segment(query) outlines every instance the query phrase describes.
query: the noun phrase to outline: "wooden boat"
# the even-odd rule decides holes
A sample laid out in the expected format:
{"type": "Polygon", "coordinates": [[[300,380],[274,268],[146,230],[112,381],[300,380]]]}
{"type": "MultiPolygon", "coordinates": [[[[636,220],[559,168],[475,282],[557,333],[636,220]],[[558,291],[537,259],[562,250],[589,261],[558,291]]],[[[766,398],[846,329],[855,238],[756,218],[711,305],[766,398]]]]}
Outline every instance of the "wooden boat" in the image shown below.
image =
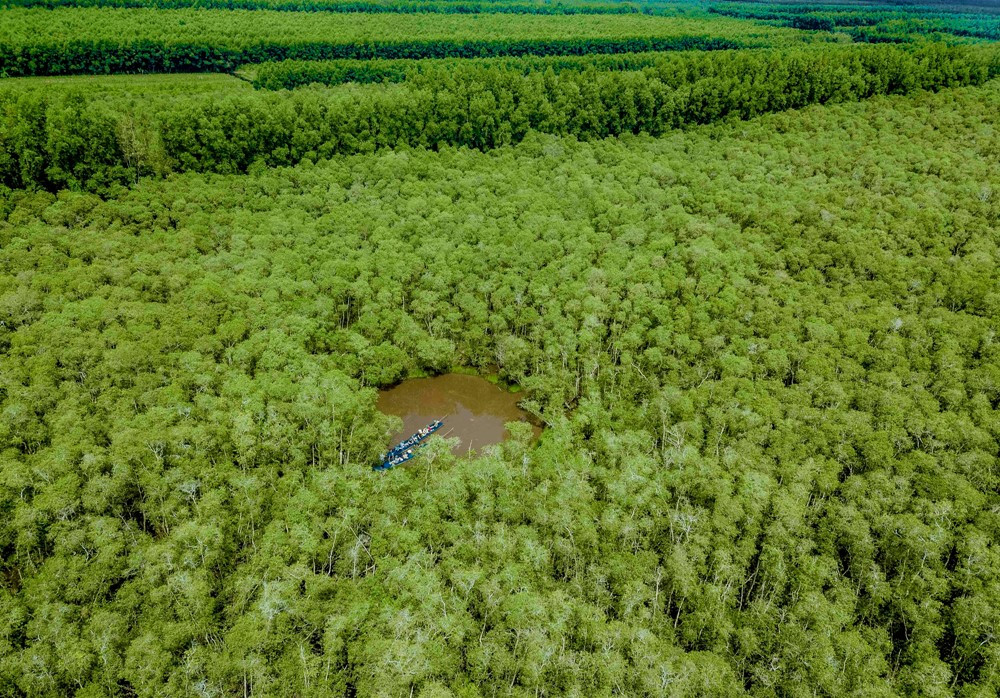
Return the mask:
{"type": "Polygon", "coordinates": [[[402,441],[380,457],[380,464],[372,468],[376,470],[386,470],[409,461],[416,456],[416,448],[420,447],[427,438],[443,426],[443,420],[438,419],[431,423],[426,427],[419,430],[408,438],[402,441]]]}

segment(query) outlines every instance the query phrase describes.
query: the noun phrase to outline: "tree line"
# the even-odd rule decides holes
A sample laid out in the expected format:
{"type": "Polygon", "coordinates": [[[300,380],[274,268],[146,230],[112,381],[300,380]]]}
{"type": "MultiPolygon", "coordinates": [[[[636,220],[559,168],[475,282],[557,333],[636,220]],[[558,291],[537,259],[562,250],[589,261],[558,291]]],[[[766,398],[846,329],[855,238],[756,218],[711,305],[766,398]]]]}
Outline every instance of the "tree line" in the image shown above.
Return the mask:
{"type": "Polygon", "coordinates": [[[726,16],[771,22],[777,25],[809,30],[826,31],[845,30],[858,40],[873,40],[878,37],[890,38],[917,37],[928,34],[943,33],[961,37],[968,37],[1000,40],[1000,16],[958,11],[940,11],[935,7],[920,6],[916,8],[896,5],[878,4],[870,6],[850,7],[827,5],[818,6],[772,3],[723,2],[712,5],[709,12],[726,16]]]}
{"type": "Polygon", "coordinates": [[[499,14],[437,16],[433,14],[348,14],[196,9],[163,11],[155,9],[72,8],[40,9],[0,8],[0,76],[11,77],[60,74],[231,71],[243,64],[290,59],[307,60],[397,58],[485,57],[515,55],[550,55],[782,46],[825,40],[824,36],[782,28],[761,26],[737,20],[676,16],[649,16],[640,14],[559,16],[499,14]]]}
{"type": "Polygon", "coordinates": [[[677,54],[639,71],[535,71],[527,74],[500,66],[454,62],[414,77],[414,84],[231,94],[218,98],[209,94],[173,97],[157,102],[88,98],[85,92],[17,89],[0,94],[4,108],[0,134],[0,183],[9,188],[80,189],[102,191],[115,184],[172,171],[246,172],[253,166],[280,166],[385,148],[463,146],[485,150],[519,142],[532,130],[589,139],[632,133],[660,134],[678,127],[729,118],[746,119],[759,115],[819,103],[852,101],[873,96],[980,83],[1000,73],[997,51],[989,47],[959,47],[933,44],[914,49],[852,46],[839,49],[677,54]]]}
{"type": "Polygon", "coordinates": [[[395,59],[466,58],[531,55],[585,55],[636,52],[713,50],[737,49],[744,45],[739,41],[708,36],[677,36],[673,37],[654,37],[570,39],[452,40],[373,41],[364,43],[294,42],[257,42],[239,46],[228,46],[211,43],[190,43],[167,40],[140,40],[125,42],[110,40],[80,40],[67,43],[42,43],[18,46],[0,43],[0,72],[9,77],[57,75],[165,72],[231,72],[246,64],[291,60],[310,61],[340,59],[395,59]]]}
{"type": "Polygon", "coordinates": [[[501,2],[457,0],[199,0],[8,0],[7,5],[11,7],[41,8],[92,7],[173,9],[196,8],[231,10],[272,10],[294,12],[373,13],[506,14],[574,15],[579,14],[671,14],[671,9],[654,9],[649,6],[625,2],[606,3],[600,2],[501,2]]]}
{"type": "Polygon", "coordinates": [[[662,52],[627,53],[545,56],[524,56],[512,58],[478,59],[362,60],[269,62],[246,67],[255,88],[272,90],[293,89],[311,84],[334,85],[349,83],[367,84],[415,81],[421,76],[420,84],[431,84],[454,70],[465,72],[474,66],[518,72],[524,75],[534,72],[582,71],[591,69],[599,71],[635,71],[661,63],[666,58],[662,52]]]}

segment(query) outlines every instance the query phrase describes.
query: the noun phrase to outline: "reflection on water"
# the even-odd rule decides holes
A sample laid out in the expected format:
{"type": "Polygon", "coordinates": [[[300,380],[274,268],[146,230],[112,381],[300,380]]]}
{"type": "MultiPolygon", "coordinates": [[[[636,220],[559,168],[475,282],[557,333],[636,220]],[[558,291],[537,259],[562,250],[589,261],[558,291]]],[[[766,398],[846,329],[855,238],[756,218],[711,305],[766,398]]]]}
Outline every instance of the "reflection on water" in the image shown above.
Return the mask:
{"type": "MultiPolygon", "coordinates": [[[[448,438],[458,437],[461,443],[453,452],[461,454],[503,441],[506,436],[504,422],[528,421],[528,414],[517,406],[519,397],[501,389],[481,377],[457,374],[449,374],[441,376],[408,380],[389,390],[380,393],[377,403],[378,409],[384,413],[401,417],[403,421],[403,429],[391,437],[390,443],[394,444],[437,418],[444,418],[444,427],[437,433],[448,438]]],[[[536,436],[541,431],[535,427],[536,436]]]]}

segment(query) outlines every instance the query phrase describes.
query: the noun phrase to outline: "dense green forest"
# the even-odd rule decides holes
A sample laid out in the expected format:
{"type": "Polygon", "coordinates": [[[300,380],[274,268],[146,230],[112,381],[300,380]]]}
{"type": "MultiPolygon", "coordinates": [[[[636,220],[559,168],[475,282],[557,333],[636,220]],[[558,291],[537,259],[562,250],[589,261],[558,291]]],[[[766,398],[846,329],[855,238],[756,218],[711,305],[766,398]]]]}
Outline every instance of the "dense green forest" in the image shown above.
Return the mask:
{"type": "MultiPolygon", "coordinates": [[[[673,97],[677,101],[697,91],[702,80],[713,79],[719,101],[755,104],[750,113],[772,111],[813,102],[859,99],[882,93],[904,92],[910,89],[933,89],[985,79],[1000,73],[1000,52],[994,47],[958,48],[940,44],[924,44],[915,49],[851,47],[810,50],[726,51],[711,53],[690,51],[668,54],[661,52],[607,55],[524,57],[495,59],[287,61],[259,64],[251,68],[254,87],[276,90],[315,84],[325,85],[406,82],[411,86],[437,89],[455,79],[475,85],[491,85],[488,75],[498,70],[530,76],[547,72],[639,72],[672,90],[685,89],[673,97]]],[[[593,81],[592,74],[582,79],[593,81]]]]}
{"type": "Polygon", "coordinates": [[[487,155],[468,149],[387,152],[244,176],[189,176],[145,182],[111,201],[80,193],[17,193],[8,199],[0,227],[3,569],[0,693],[130,694],[413,695],[799,695],[804,686],[827,695],[992,695],[1000,685],[997,478],[1000,390],[998,227],[1000,85],[807,109],[653,138],[583,142],[543,135],[487,155]],[[517,440],[471,462],[442,454],[421,468],[381,477],[369,472],[387,421],[374,411],[374,391],[418,367],[432,371],[452,364],[493,365],[531,391],[530,405],[550,426],[536,450],[517,440]]]}
{"type": "Polygon", "coordinates": [[[68,7],[156,8],[163,9],[202,8],[240,10],[269,10],[299,12],[378,13],[511,14],[629,14],[641,12],[647,14],[672,14],[690,7],[684,0],[639,3],[595,0],[572,0],[568,2],[549,2],[542,0],[520,0],[513,2],[502,0],[7,0],[11,7],[43,7],[47,8],[68,7]]]}
{"type": "Polygon", "coordinates": [[[0,696],[15,698],[261,697],[436,698],[912,696],[990,698],[1000,694],[1000,63],[996,15],[975,1],[423,0],[13,0],[0,6],[0,696]],[[458,457],[438,435],[407,465],[373,472],[402,422],[377,410],[379,390],[458,367],[510,384],[538,426],[510,422],[507,441],[458,457]]]}
{"type": "MultiPolygon", "coordinates": [[[[114,184],[174,171],[245,172],[254,167],[277,166],[385,148],[463,145],[486,149],[516,143],[533,131],[596,138],[627,133],[659,134],[687,124],[753,116],[814,103],[840,102],[911,91],[980,83],[1000,73],[1000,52],[992,48],[967,48],[930,44],[917,49],[848,46],[834,51],[696,52],[654,59],[644,70],[598,70],[593,66],[557,72],[535,60],[525,65],[451,62],[411,76],[413,84],[352,86],[347,91],[326,89],[271,93],[205,92],[165,100],[124,96],[116,100],[101,91],[90,97],[73,88],[62,92],[44,81],[0,92],[0,102],[6,113],[0,145],[0,184],[14,189],[37,186],[52,190],[67,187],[104,191],[114,184]]],[[[293,63],[261,68],[261,83],[272,88],[307,82],[338,74],[338,64],[293,63]]]]}
{"type": "Polygon", "coordinates": [[[973,12],[955,11],[948,7],[878,6],[849,6],[819,3],[811,4],[796,4],[724,1],[711,6],[710,11],[721,15],[766,21],[775,25],[806,29],[832,31],[841,30],[849,32],[855,40],[877,42],[881,41],[908,42],[915,36],[931,34],[946,34],[958,37],[972,37],[1000,40],[1000,14],[984,14],[979,7],[973,12]]]}
{"type": "Polygon", "coordinates": [[[242,64],[287,59],[388,58],[425,58],[604,53],[774,46],[837,40],[833,34],[767,26],[729,18],[631,15],[548,16],[504,14],[471,15],[405,14],[345,14],[189,9],[178,10],[93,8],[13,9],[0,10],[0,76],[94,73],[196,71],[230,71],[242,64]]]}

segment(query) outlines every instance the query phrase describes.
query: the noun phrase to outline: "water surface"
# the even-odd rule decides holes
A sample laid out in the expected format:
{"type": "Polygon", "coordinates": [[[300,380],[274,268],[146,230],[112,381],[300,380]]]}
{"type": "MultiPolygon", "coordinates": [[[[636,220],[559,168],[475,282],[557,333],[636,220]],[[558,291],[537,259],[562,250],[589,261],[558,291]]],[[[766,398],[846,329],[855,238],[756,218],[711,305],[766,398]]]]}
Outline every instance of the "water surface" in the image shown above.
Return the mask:
{"type": "MultiPolygon", "coordinates": [[[[529,415],[517,406],[519,396],[506,391],[478,376],[454,374],[407,380],[395,387],[380,393],[376,406],[384,413],[403,418],[403,429],[390,437],[393,445],[435,419],[444,418],[444,425],[437,435],[461,439],[453,453],[461,454],[503,441],[507,436],[503,425],[507,422],[529,420],[529,415]]],[[[535,427],[536,437],[541,430],[535,427]]]]}

